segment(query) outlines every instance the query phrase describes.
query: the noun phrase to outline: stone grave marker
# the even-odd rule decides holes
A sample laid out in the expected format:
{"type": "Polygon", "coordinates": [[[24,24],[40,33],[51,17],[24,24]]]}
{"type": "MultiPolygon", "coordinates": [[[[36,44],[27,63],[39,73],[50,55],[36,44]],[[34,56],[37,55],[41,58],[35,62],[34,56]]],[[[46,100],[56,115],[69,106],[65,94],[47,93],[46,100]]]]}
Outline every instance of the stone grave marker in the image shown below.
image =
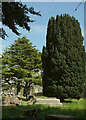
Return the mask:
{"type": "Polygon", "coordinates": [[[34,104],[43,104],[53,106],[62,106],[62,104],[59,99],[54,98],[50,97],[52,98],[38,98],[36,99],[36,103],[34,104]]]}

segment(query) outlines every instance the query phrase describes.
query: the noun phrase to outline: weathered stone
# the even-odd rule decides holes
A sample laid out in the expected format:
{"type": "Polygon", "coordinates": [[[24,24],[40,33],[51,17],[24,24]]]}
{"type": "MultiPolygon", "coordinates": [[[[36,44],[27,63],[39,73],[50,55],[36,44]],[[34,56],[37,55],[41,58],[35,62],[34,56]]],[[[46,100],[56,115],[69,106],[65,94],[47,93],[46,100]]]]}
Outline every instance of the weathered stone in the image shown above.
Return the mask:
{"type": "Polygon", "coordinates": [[[8,97],[10,96],[4,96],[6,97],[2,97],[2,105],[5,106],[9,106],[14,105],[12,106],[17,105],[21,105],[21,100],[19,100],[16,96],[12,96],[8,97]]]}
{"type": "Polygon", "coordinates": [[[3,106],[10,104],[10,100],[6,97],[2,97],[2,105],[5,105],[3,106]]]}
{"type": "Polygon", "coordinates": [[[45,99],[41,98],[37,98],[36,101],[35,105],[36,104],[44,104],[52,106],[62,106],[62,103],[60,103],[60,100],[55,98],[43,98],[45,99]]]}
{"type": "Polygon", "coordinates": [[[72,117],[72,116],[63,115],[55,114],[56,115],[51,114],[53,115],[49,114],[47,116],[46,114],[45,120],[80,120],[80,119],[72,117]]]}

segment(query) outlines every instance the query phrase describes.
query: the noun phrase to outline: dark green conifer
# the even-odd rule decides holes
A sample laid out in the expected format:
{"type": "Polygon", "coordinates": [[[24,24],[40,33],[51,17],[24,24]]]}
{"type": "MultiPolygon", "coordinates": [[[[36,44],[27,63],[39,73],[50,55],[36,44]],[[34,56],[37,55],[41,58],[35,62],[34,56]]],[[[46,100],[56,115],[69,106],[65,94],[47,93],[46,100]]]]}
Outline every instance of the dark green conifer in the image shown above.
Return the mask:
{"type": "Polygon", "coordinates": [[[53,17],[52,16],[49,20],[47,31],[46,44],[46,49],[44,46],[43,51],[42,57],[43,65],[43,94],[46,96],[55,96],[60,99],[62,100],[65,98],[75,98],[79,99],[83,94],[83,89],[85,78],[85,68],[84,70],[85,62],[85,51],[83,48],[83,38],[82,36],[79,22],[73,17],[71,17],[67,14],[63,14],[65,15],[58,16],[57,14],[56,19],[53,17]]]}

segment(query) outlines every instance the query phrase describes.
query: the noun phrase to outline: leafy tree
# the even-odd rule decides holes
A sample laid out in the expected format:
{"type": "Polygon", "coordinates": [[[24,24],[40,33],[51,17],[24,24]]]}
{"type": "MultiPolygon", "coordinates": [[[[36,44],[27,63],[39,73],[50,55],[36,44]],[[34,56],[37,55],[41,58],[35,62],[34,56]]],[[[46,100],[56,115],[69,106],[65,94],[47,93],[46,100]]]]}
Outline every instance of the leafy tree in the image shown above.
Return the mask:
{"type": "MultiPolygon", "coordinates": [[[[17,95],[20,90],[22,86],[24,88],[24,92],[26,96],[27,97],[30,87],[32,83],[36,84],[40,84],[42,83],[41,78],[41,76],[36,74],[39,72],[37,71],[41,69],[41,54],[36,48],[35,50],[35,46],[32,46],[32,43],[27,39],[25,38],[27,37],[21,37],[23,38],[18,38],[18,40],[15,40],[14,44],[12,44],[7,48],[3,54],[2,62],[3,64],[3,78],[4,82],[5,83],[9,86],[9,85],[11,86],[15,85],[13,86],[17,87],[17,95]]],[[[2,85],[4,86],[5,84],[2,85]]]]}
{"type": "Polygon", "coordinates": [[[49,20],[47,31],[46,43],[46,47],[43,47],[42,57],[43,77],[43,94],[46,96],[55,96],[60,99],[62,100],[66,98],[75,98],[79,99],[83,94],[83,89],[85,77],[85,67],[84,69],[85,63],[85,50],[83,46],[83,38],[81,34],[81,31],[79,22],[73,17],[68,16],[70,15],[65,14],[60,16],[57,15],[56,18],[52,17],[49,20]]]}
{"type": "MultiPolygon", "coordinates": [[[[13,32],[17,35],[21,35],[20,34],[18,30],[18,26],[23,28],[24,29],[28,30],[29,32],[30,30],[30,26],[27,24],[30,22],[34,22],[34,20],[31,20],[29,14],[38,15],[36,16],[41,16],[40,11],[38,12],[35,11],[33,7],[28,8],[25,4],[24,6],[21,2],[2,2],[2,21],[3,25],[4,25],[10,28],[12,31],[13,32]]],[[[4,40],[6,35],[7,37],[7,34],[3,28],[2,31],[2,37],[4,40]]]]}

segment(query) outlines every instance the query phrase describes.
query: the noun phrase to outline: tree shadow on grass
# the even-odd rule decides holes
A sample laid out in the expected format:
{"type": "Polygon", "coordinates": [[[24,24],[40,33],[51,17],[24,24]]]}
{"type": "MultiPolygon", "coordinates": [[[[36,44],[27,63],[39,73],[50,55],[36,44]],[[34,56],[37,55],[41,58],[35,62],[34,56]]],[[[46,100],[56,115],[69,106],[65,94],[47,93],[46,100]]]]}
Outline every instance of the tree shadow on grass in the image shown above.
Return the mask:
{"type": "Polygon", "coordinates": [[[2,117],[3,119],[1,120],[14,120],[18,119],[19,120],[19,119],[24,120],[36,120],[36,119],[31,119],[29,116],[29,112],[28,115],[25,115],[24,111],[32,108],[39,108],[41,110],[39,114],[39,115],[38,117],[37,115],[37,120],[41,119],[39,120],[44,120],[44,119],[47,114],[59,114],[72,116],[76,118],[79,118],[79,120],[86,120],[86,115],[84,110],[82,109],[67,109],[69,108],[62,106],[64,107],[51,107],[47,105],[30,105],[26,106],[14,106],[16,107],[10,106],[3,106],[2,109],[2,117]]]}
{"type": "Polygon", "coordinates": [[[70,110],[72,109],[61,109],[60,107],[58,108],[52,108],[44,109],[41,114],[42,114],[42,115],[39,116],[42,116],[43,115],[43,112],[45,115],[47,110],[47,114],[58,114],[71,116],[75,118],[78,118],[80,120],[86,120],[86,113],[85,115],[84,110],[80,109],[70,110]]]}
{"type": "Polygon", "coordinates": [[[78,103],[78,100],[74,101],[73,101],[70,99],[66,100],[68,99],[65,100],[65,99],[61,102],[65,103],[63,102],[68,103],[78,103]]]}
{"type": "Polygon", "coordinates": [[[65,99],[63,102],[68,103],[72,103],[74,101],[68,100],[66,101],[65,99]]]}

